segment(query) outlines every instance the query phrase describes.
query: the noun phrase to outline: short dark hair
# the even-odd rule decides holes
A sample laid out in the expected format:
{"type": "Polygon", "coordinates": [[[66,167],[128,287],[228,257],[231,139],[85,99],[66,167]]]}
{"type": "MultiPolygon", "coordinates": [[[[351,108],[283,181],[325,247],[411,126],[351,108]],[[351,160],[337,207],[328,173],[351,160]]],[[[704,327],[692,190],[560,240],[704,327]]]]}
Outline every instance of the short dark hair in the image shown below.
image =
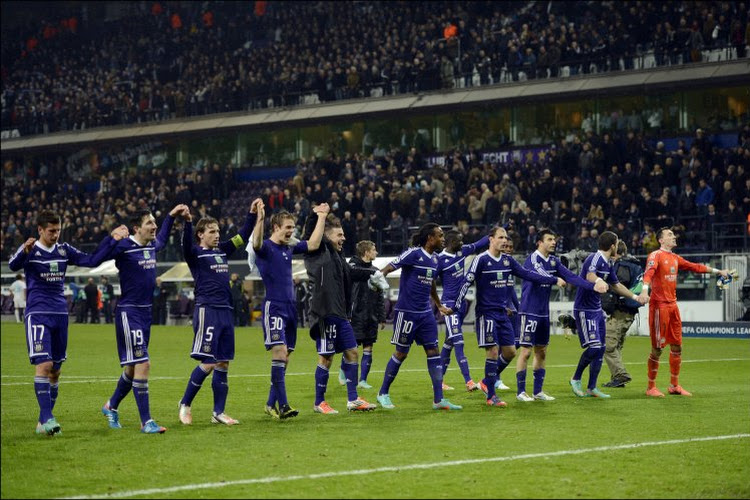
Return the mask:
{"type": "Polygon", "coordinates": [[[60,216],[56,213],[50,210],[43,210],[38,213],[37,219],[37,226],[44,228],[51,224],[61,224],[60,216]]]}
{"type": "Polygon", "coordinates": [[[656,236],[657,242],[662,237],[664,232],[667,231],[673,231],[672,228],[668,227],[664,226],[666,227],[662,227],[657,231],[656,236]]]}
{"type": "Polygon", "coordinates": [[[507,229],[503,226],[499,225],[495,225],[489,230],[488,235],[490,237],[494,237],[498,230],[502,229],[506,229],[506,233],[507,231],[507,229]]]}
{"type": "Polygon", "coordinates": [[[545,236],[547,235],[551,235],[556,238],[556,235],[551,229],[545,228],[537,232],[536,239],[536,243],[543,241],[545,236]]]}
{"type": "Polygon", "coordinates": [[[455,243],[461,239],[462,235],[459,231],[453,229],[446,232],[445,235],[446,247],[452,247],[455,243]]]}
{"type": "Polygon", "coordinates": [[[151,211],[147,209],[141,209],[134,212],[131,216],[129,221],[130,223],[130,227],[140,227],[143,223],[145,218],[152,215],[151,211]]]}
{"type": "Polygon", "coordinates": [[[618,235],[611,231],[605,231],[598,237],[598,246],[599,250],[605,251],[609,250],[612,246],[616,244],[618,240],[618,235]]]}
{"type": "Polygon", "coordinates": [[[326,218],[325,224],[324,231],[327,232],[333,229],[340,228],[342,227],[341,220],[333,214],[329,214],[326,218]]]}

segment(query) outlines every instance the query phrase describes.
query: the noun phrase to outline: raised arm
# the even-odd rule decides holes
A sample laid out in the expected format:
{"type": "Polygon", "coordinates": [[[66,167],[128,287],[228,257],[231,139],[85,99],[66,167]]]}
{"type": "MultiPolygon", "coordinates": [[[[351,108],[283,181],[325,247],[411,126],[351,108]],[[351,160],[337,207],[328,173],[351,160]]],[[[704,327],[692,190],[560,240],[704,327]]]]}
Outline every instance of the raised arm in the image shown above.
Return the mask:
{"type": "Polygon", "coordinates": [[[174,207],[167,216],[163,222],[154,242],[154,247],[157,252],[164,248],[168,241],[175,218],[181,214],[184,219],[185,213],[189,213],[189,208],[185,204],[181,204],[174,207]]]}
{"type": "Polygon", "coordinates": [[[196,254],[194,246],[192,222],[192,215],[189,214],[185,219],[183,228],[182,241],[183,255],[189,266],[193,265],[196,259],[196,254]]]}
{"type": "Polygon", "coordinates": [[[462,246],[462,253],[465,255],[476,253],[483,250],[489,246],[489,236],[486,235],[477,241],[473,243],[467,244],[462,246]]]}
{"type": "Polygon", "coordinates": [[[29,255],[32,248],[37,240],[33,237],[27,239],[22,246],[19,247],[15,254],[14,253],[9,262],[9,268],[13,271],[17,271],[22,269],[29,255]]]}
{"type": "Polygon", "coordinates": [[[265,212],[263,204],[261,203],[257,210],[258,210],[257,218],[255,224],[252,234],[251,241],[252,245],[252,249],[257,252],[261,249],[263,241],[264,234],[265,220],[265,212]]]}
{"type": "Polygon", "coordinates": [[[256,224],[258,217],[258,207],[263,204],[262,200],[259,198],[252,202],[244,223],[238,234],[226,241],[221,242],[219,245],[220,250],[230,256],[235,250],[244,246],[249,239],[251,232],[256,224]]]}
{"type": "Polygon", "coordinates": [[[327,216],[330,212],[330,207],[326,202],[313,208],[313,212],[317,215],[317,220],[313,231],[308,240],[308,253],[317,251],[320,247],[325,227],[325,221],[327,216]]]}
{"type": "Polygon", "coordinates": [[[544,275],[534,271],[526,269],[522,266],[509,255],[505,255],[509,258],[511,269],[511,273],[526,280],[541,284],[553,284],[557,283],[559,285],[564,285],[564,281],[549,275],[544,275]]]}
{"type": "Polygon", "coordinates": [[[558,271],[560,275],[566,282],[571,283],[576,286],[581,287],[587,290],[594,290],[600,293],[605,293],[609,287],[604,280],[599,279],[592,283],[590,280],[581,278],[580,276],[574,273],[560,263],[559,264],[558,271]]]}

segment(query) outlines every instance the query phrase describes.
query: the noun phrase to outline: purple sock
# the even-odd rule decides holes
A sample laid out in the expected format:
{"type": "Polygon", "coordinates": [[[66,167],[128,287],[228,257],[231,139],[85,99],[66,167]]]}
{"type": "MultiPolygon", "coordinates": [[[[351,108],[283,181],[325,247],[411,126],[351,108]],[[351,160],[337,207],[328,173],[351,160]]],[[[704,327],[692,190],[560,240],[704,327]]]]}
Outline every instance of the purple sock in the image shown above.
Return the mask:
{"type": "Polygon", "coordinates": [[[132,384],[132,388],[141,420],[141,424],[144,425],[151,419],[149,399],[148,383],[148,379],[133,379],[132,384]]]}
{"type": "Polygon", "coordinates": [[[357,388],[357,382],[358,362],[348,362],[344,361],[343,368],[346,377],[347,383],[347,393],[348,401],[355,401],[358,399],[357,388]]]}
{"type": "Polygon", "coordinates": [[[588,347],[582,352],[575,372],[572,380],[581,380],[584,371],[591,363],[595,358],[595,354],[592,354],[592,348],[588,347]]]}
{"type": "Polygon", "coordinates": [[[468,383],[471,378],[469,370],[469,364],[464,352],[464,346],[463,342],[454,344],[455,354],[458,364],[460,370],[465,380],[465,383],[468,383]]]}
{"type": "Polygon", "coordinates": [[[534,385],[533,383],[534,389],[533,395],[539,394],[542,391],[544,380],[546,374],[546,370],[542,368],[534,370],[533,369],[534,385]]]}
{"type": "Polygon", "coordinates": [[[427,364],[433,387],[434,399],[434,403],[439,403],[443,398],[443,394],[442,387],[443,379],[442,375],[443,373],[440,356],[436,354],[436,356],[427,357],[427,364]]]}
{"type": "Polygon", "coordinates": [[[219,414],[224,413],[228,392],[228,374],[226,368],[219,368],[218,366],[214,369],[214,373],[212,379],[212,386],[214,398],[214,407],[213,412],[218,415],[219,414]]]}
{"type": "Polygon", "coordinates": [[[204,371],[203,367],[199,364],[192,372],[182,399],[179,403],[189,406],[191,405],[195,397],[201,388],[204,381],[208,374],[208,372],[204,371]]]}
{"type": "Polygon", "coordinates": [[[329,377],[329,370],[319,364],[316,369],[315,376],[315,383],[316,387],[315,396],[315,406],[320,405],[325,399],[325,394],[329,377]]]}
{"type": "Polygon", "coordinates": [[[520,394],[525,391],[527,374],[527,369],[522,371],[516,371],[517,387],[517,394],[520,394]]]}
{"type": "Polygon", "coordinates": [[[277,401],[277,398],[275,388],[273,384],[274,383],[272,383],[269,390],[269,396],[267,401],[267,405],[271,407],[274,407],[277,401]]]}
{"type": "Polygon", "coordinates": [[[51,405],[50,392],[50,385],[48,377],[39,377],[35,376],[34,381],[34,387],[40,410],[39,417],[39,423],[46,423],[51,418],[53,418],[51,405]]]}
{"type": "Polygon", "coordinates": [[[589,369],[589,381],[587,387],[592,390],[596,388],[599,374],[602,366],[604,349],[600,347],[601,348],[596,349],[596,355],[590,364],[589,369]]]}
{"type": "Polygon", "coordinates": [[[51,412],[54,408],[58,395],[59,383],[50,383],[50,410],[51,412]]]}
{"type": "Polygon", "coordinates": [[[498,373],[498,360],[490,359],[485,359],[485,378],[484,382],[487,388],[487,399],[491,399],[496,395],[495,388],[495,382],[497,381],[498,373]]]}
{"type": "Polygon", "coordinates": [[[363,351],[360,372],[360,381],[366,381],[371,367],[372,361],[372,351],[363,351]]]}
{"type": "Polygon", "coordinates": [[[120,403],[127,395],[131,390],[133,385],[133,381],[123,372],[117,383],[115,390],[113,394],[109,400],[109,405],[111,409],[117,409],[120,403]]]}
{"type": "Polygon", "coordinates": [[[510,361],[506,360],[505,359],[502,354],[500,354],[497,360],[498,365],[497,366],[497,377],[500,378],[501,374],[504,370],[509,365],[510,361]]]}
{"type": "Polygon", "coordinates": [[[443,368],[443,376],[446,373],[450,363],[452,349],[454,349],[452,345],[446,342],[443,345],[440,355],[443,368]]]}
{"type": "Polygon", "coordinates": [[[275,399],[278,403],[280,408],[288,404],[288,403],[285,385],[285,370],[286,362],[279,360],[273,360],[271,364],[271,377],[275,399]]]}
{"type": "Polygon", "coordinates": [[[379,391],[379,395],[389,394],[389,390],[392,383],[395,379],[401,366],[401,362],[392,355],[391,359],[388,361],[385,372],[383,382],[379,391]]]}

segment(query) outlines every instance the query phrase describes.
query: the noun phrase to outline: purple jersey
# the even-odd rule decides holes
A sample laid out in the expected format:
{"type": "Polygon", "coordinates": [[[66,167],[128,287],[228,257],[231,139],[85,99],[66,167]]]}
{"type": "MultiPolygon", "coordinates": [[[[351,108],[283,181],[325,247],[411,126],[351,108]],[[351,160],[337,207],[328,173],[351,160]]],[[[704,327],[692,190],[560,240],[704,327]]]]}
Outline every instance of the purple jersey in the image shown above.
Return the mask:
{"type": "Polygon", "coordinates": [[[118,245],[109,253],[108,258],[114,258],[116,266],[119,272],[121,291],[121,296],[117,307],[151,307],[153,302],[153,295],[156,277],[156,253],[165,247],[175,218],[168,215],[164,221],[154,241],[141,246],[132,236],[119,241],[118,245]]]}
{"type": "Polygon", "coordinates": [[[395,306],[395,310],[417,313],[432,312],[430,301],[432,286],[440,268],[437,254],[429,254],[421,247],[412,247],[405,251],[389,264],[396,269],[402,268],[400,279],[398,300],[395,306]]]}
{"type": "Polygon", "coordinates": [[[89,267],[95,267],[108,259],[107,255],[118,242],[108,235],[102,241],[92,255],[80,251],[67,243],[57,243],[50,248],[46,247],[39,241],[35,242],[29,253],[25,253],[22,245],[9,261],[9,266],[12,271],[17,271],[23,268],[27,283],[27,305],[25,311],[25,315],[32,313],[59,314],[68,314],[68,308],[64,295],[64,281],[68,264],[89,267]]]}
{"type": "Polygon", "coordinates": [[[534,282],[551,284],[557,282],[556,278],[549,276],[545,276],[523,268],[511,255],[503,253],[496,258],[487,251],[478,256],[473,262],[466,274],[460,293],[454,305],[448,304],[455,310],[460,306],[470,286],[476,281],[476,314],[495,311],[508,307],[508,291],[510,276],[514,275],[534,282]]]}
{"type": "Polygon", "coordinates": [[[489,245],[489,237],[485,236],[476,242],[471,244],[463,245],[456,255],[445,251],[441,252],[438,256],[440,267],[439,272],[442,282],[443,293],[440,300],[445,304],[451,303],[455,300],[459,293],[464,276],[464,265],[466,257],[489,245]]]}
{"type": "Polygon", "coordinates": [[[265,239],[262,244],[260,249],[256,251],[256,263],[266,290],[266,300],[275,302],[296,303],[294,291],[294,284],[292,278],[292,255],[306,253],[308,249],[308,241],[301,241],[293,246],[275,244],[271,239],[265,239]]]}
{"type": "MultiPolygon", "coordinates": [[[[565,267],[557,256],[551,254],[545,259],[538,250],[529,255],[524,264],[525,268],[547,276],[560,277],[567,282],[588,290],[593,290],[593,283],[581,278],[565,267]]],[[[526,280],[522,286],[522,298],[520,306],[520,312],[545,317],[549,316],[549,304],[551,292],[551,284],[537,284],[526,280]]]]}
{"type": "MultiPolygon", "coordinates": [[[[594,273],[612,286],[619,283],[615,272],[613,274],[611,265],[601,252],[602,251],[598,251],[589,255],[583,262],[580,275],[584,280],[589,272],[594,273]]],[[[578,287],[574,303],[574,310],[587,311],[597,311],[601,310],[601,301],[600,294],[594,291],[578,287]]]]}
{"type": "Polygon", "coordinates": [[[186,221],[183,232],[183,248],[185,259],[189,267],[195,283],[195,289],[194,293],[196,306],[210,305],[214,307],[234,308],[229,283],[229,272],[228,259],[235,250],[243,246],[247,240],[257,218],[256,214],[248,213],[244,224],[239,233],[229,240],[220,242],[217,248],[209,249],[201,247],[194,243],[192,223],[186,221]]]}

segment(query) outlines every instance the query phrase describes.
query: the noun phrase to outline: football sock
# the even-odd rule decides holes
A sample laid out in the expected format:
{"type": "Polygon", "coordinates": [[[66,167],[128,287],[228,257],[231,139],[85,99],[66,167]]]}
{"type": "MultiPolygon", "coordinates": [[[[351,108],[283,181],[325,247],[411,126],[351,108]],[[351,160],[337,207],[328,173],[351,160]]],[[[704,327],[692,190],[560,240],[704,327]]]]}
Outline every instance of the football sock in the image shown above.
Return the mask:
{"type": "Polygon", "coordinates": [[[354,401],[358,399],[357,390],[357,380],[358,364],[356,361],[350,362],[344,360],[343,368],[346,378],[347,393],[348,401],[354,401]]]}
{"type": "Polygon", "coordinates": [[[362,357],[360,372],[360,381],[366,381],[371,367],[372,361],[372,351],[363,350],[362,357]]]}
{"type": "Polygon", "coordinates": [[[584,370],[589,366],[596,356],[596,352],[597,348],[587,347],[581,354],[578,364],[573,377],[573,380],[581,380],[584,370]]]}
{"type": "Polygon", "coordinates": [[[659,359],[655,357],[651,354],[648,359],[648,389],[655,388],[655,381],[657,377],[659,365],[659,359]]]}
{"type": "Polygon", "coordinates": [[[451,353],[453,346],[447,342],[443,344],[440,355],[443,368],[443,376],[446,372],[450,363],[451,353]]]}
{"type": "Polygon", "coordinates": [[[109,400],[109,404],[110,408],[116,410],[121,402],[127,395],[131,390],[133,385],[133,381],[123,372],[120,377],[117,384],[114,392],[109,400]]]}
{"type": "Polygon", "coordinates": [[[671,377],[670,378],[670,382],[672,386],[680,385],[678,381],[681,365],[681,353],[677,353],[671,350],[669,360],[671,377]]]}
{"type": "Polygon", "coordinates": [[[209,372],[205,371],[200,363],[192,372],[185,391],[180,403],[185,405],[190,406],[195,397],[201,388],[203,383],[209,372]]]}
{"type": "Polygon", "coordinates": [[[59,383],[50,383],[50,410],[51,412],[54,408],[58,395],[59,383]]]}
{"type": "Polygon", "coordinates": [[[492,359],[485,359],[485,378],[484,382],[487,388],[487,399],[491,399],[492,397],[496,395],[495,390],[495,382],[497,381],[498,373],[498,360],[492,359]]]}
{"type": "Polygon", "coordinates": [[[587,387],[588,389],[593,390],[597,385],[598,377],[602,367],[604,348],[600,347],[595,349],[592,349],[592,353],[596,355],[591,362],[589,368],[589,381],[587,387]]]}
{"type": "MultiPolygon", "coordinates": [[[[286,362],[279,360],[272,360],[271,367],[271,378],[273,386],[274,402],[278,402],[280,408],[288,403],[285,385],[285,372],[286,362]]],[[[273,406],[270,403],[269,406],[273,406]]]]}
{"type": "Polygon", "coordinates": [[[497,377],[500,378],[501,374],[504,370],[509,365],[510,361],[505,359],[502,354],[500,354],[497,360],[497,377]]]}
{"type": "MultiPolygon", "coordinates": [[[[542,390],[543,385],[546,372],[547,371],[543,368],[533,370],[534,383],[533,386],[534,386],[533,393],[534,395],[539,394],[542,390]]],[[[525,384],[525,379],[524,382],[525,384]]]]}
{"type": "Polygon", "coordinates": [[[527,370],[516,371],[517,387],[517,394],[520,394],[525,391],[527,374],[527,370]]]}
{"type": "Polygon", "coordinates": [[[269,396],[267,401],[267,405],[273,408],[277,401],[276,393],[274,385],[272,383],[269,390],[269,396]]]}
{"type": "Polygon", "coordinates": [[[134,378],[132,382],[132,387],[138,410],[140,415],[141,423],[143,425],[151,419],[150,410],[148,384],[148,379],[136,379],[134,378]]]}
{"type": "Polygon", "coordinates": [[[442,384],[443,382],[443,371],[440,356],[436,354],[436,356],[427,356],[427,364],[433,387],[434,397],[434,402],[439,403],[443,398],[442,384]]]}
{"type": "Polygon", "coordinates": [[[383,382],[380,389],[379,394],[388,394],[390,386],[395,379],[398,373],[399,369],[401,365],[401,361],[398,360],[392,355],[391,359],[388,361],[385,372],[383,382]]]}
{"type": "Polygon", "coordinates": [[[464,352],[464,346],[463,341],[459,343],[455,344],[455,354],[461,373],[464,377],[465,383],[471,380],[468,361],[464,352]]]}
{"type": "Polygon", "coordinates": [[[224,413],[228,392],[228,375],[227,368],[222,368],[218,367],[215,367],[212,379],[212,386],[214,398],[214,413],[219,414],[224,413]]]}
{"type": "Polygon", "coordinates": [[[40,377],[36,376],[34,379],[34,387],[40,410],[39,417],[39,423],[46,423],[51,418],[53,418],[51,406],[50,391],[50,385],[48,377],[40,377]]]}
{"type": "Polygon", "coordinates": [[[318,364],[316,369],[315,376],[315,382],[316,386],[315,395],[315,406],[317,406],[325,400],[325,392],[326,392],[329,375],[329,370],[325,367],[319,364],[318,364]]]}

